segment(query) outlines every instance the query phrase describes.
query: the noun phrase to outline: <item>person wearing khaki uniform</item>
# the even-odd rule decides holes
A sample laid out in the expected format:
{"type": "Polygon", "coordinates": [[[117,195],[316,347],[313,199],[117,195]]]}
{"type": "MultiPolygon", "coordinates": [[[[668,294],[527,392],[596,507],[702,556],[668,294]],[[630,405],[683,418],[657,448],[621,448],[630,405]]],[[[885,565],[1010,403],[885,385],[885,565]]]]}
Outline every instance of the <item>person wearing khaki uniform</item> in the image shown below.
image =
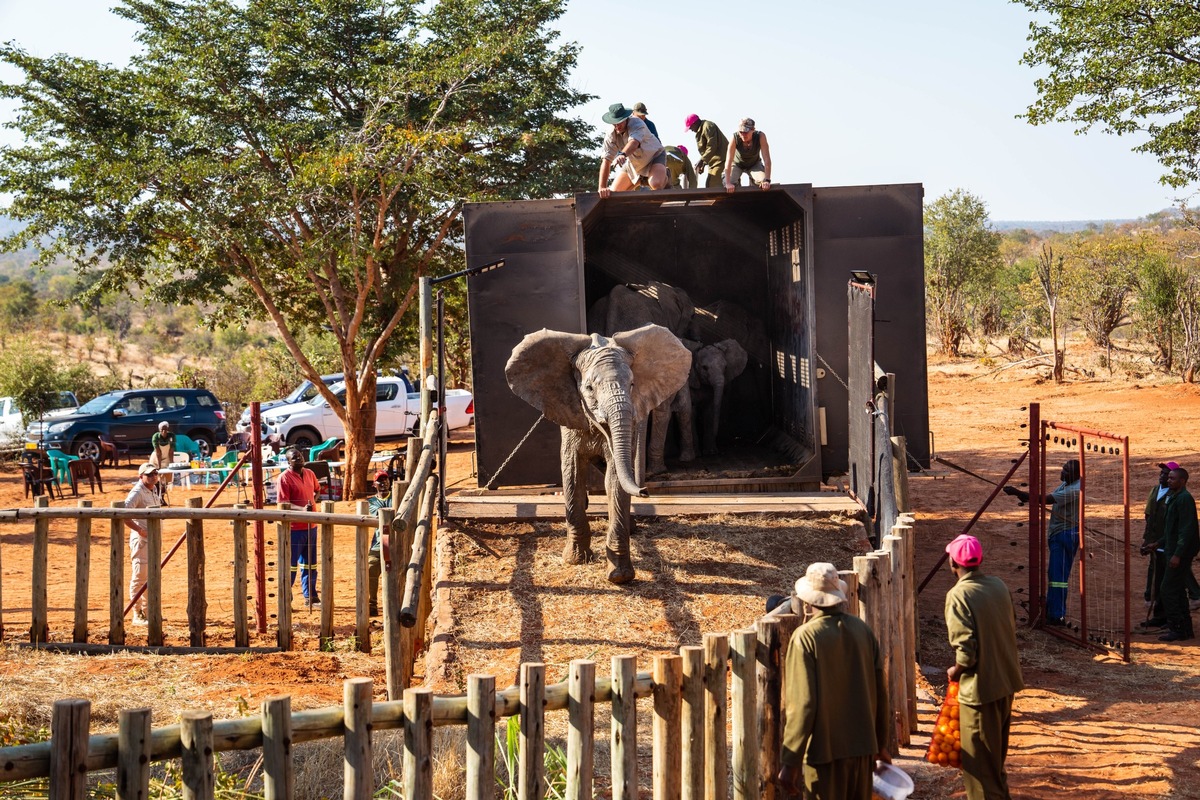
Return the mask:
{"type": "Polygon", "coordinates": [[[955,655],[955,663],[947,671],[948,680],[959,682],[959,692],[962,772],[968,800],[1002,800],[1010,797],[1004,765],[1007,753],[1014,695],[1023,688],[1016,641],[1016,619],[1009,590],[1002,580],[978,571],[983,556],[981,543],[974,537],[965,534],[952,541],[946,548],[956,583],[946,595],[945,612],[949,641],[955,655]]]}
{"type": "Polygon", "coordinates": [[[892,761],[886,747],[889,720],[888,701],[878,641],[868,625],[857,617],[843,613],[846,586],[831,563],[814,563],[796,584],[796,594],[804,604],[809,620],[792,635],[786,657],[784,700],[786,715],[779,781],[785,792],[798,795],[801,775],[807,795],[814,800],[871,800],[873,760],[892,761]]]}

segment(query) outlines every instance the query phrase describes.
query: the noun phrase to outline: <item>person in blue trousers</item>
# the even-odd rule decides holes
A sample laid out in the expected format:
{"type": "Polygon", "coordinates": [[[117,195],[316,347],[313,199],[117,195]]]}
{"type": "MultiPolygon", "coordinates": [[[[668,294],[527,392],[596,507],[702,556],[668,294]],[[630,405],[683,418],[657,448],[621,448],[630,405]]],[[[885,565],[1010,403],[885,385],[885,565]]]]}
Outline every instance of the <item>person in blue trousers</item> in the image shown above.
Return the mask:
{"type": "MultiPolygon", "coordinates": [[[[1081,467],[1079,460],[1071,459],[1063,465],[1060,475],[1060,485],[1053,491],[1042,498],[1043,503],[1051,507],[1047,538],[1049,556],[1045,619],[1047,625],[1066,625],[1066,599],[1070,576],[1079,544],[1080,494],[1081,467]]],[[[1029,502],[1029,494],[1014,487],[1006,486],[1003,492],[1024,502],[1029,502]]]]}

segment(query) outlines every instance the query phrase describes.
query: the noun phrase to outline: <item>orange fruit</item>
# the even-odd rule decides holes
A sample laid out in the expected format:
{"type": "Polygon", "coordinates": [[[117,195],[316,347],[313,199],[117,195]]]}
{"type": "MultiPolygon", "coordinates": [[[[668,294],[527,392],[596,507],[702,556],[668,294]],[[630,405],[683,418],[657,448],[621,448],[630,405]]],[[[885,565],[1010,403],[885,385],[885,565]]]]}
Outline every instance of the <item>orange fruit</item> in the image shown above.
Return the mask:
{"type": "Polygon", "coordinates": [[[953,719],[957,720],[960,716],[960,712],[958,706],[956,705],[952,707],[951,706],[949,716],[953,719]]]}
{"type": "Polygon", "coordinates": [[[937,763],[941,765],[946,765],[949,761],[949,756],[945,753],[939,753],[937,756],[937,763]]]}

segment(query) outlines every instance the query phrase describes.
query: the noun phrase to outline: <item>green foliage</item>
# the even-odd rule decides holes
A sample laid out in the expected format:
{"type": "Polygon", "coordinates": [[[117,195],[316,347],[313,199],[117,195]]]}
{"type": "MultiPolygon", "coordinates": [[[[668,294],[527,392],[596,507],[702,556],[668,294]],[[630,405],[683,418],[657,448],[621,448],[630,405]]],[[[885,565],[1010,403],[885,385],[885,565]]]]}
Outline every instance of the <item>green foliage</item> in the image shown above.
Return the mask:
{"type": "Polygon", "coordinates": [[[18,341],[0,353],[0,395],[12,396],[22,412],[22,422],[27,425],[56,406],[57,392],[61,387],[60,374],[56,360],[31,341],[18,341]]]}
{"type": "Polygon", "coordinates": [[[1000,235],[989,228],[986,207],[982,200],[961,189],[957,189],[933,201],[925,210],[925,265],[927,313],[941,352],[948,355],[958,355],[963,337],[968,333],[971,309],[986,301],[990,294],[994,276],[1000,266],[1000,235]]]}
{"type": "Polygon", "coordinates": [[[1174,364],[1174,347],[1178,332],[1176,309],[1177,300],[1185,281],[1185,274],[1182,268],[1165,258],[1146,259],[1140,266],[1137,277],[1138,293],[1134,304],[1136,327],[1147,339],[1155,351],[1154,362],[1168,373],[1172,371],[1174,364]]]}
{"type": "MultiPolygon", "coordinates": [[[[496,779],[500,789],[502,800],[515,800],[519,797],[518,788],[520,749],[520,718],[514,715],[509,717],[502,731],[497,733],[497,749],[503,770],[497,770],[496,779]]],[[[545,750],[543,766],[546,785],[546,796],[552,800],[564,800],[566,792],[567,762],[562,748],[547,744],[545,750]]]]}
{"type": "Polygon", "coordinates": [[[1060,121],[1075,123],[1080,134],[1095,126],[1118,135],[1143,133],[1149,137],[1134,150],[1154,154],[1167,171],[1161,182],[1179,188],[1200,178],[1200,108],[1196,88],[1200,83],[1200,5],[1176,0],[1013,0],[1037,14],[1030,24],[1029,46],[1021,62],[1048,71],[1048,75],[1035,81],[1038,97],[1023,116],[1034,125],[1060,121]]]}
{"type": "Polygon", "coordinates": [[[1098,235],[1075,237],[1065,251],[1067,292],[1074,315],[1080,322],[1089,339],[1098,346],[1108,347],[1114,330],[1126,321],[1127,307],[1135,291],[1139,269],[1147,261],[1164,258],[1161,253],[1155,253],[1155,240],[1143,235],[1132,236],[1113,232],[1098,235]]]}

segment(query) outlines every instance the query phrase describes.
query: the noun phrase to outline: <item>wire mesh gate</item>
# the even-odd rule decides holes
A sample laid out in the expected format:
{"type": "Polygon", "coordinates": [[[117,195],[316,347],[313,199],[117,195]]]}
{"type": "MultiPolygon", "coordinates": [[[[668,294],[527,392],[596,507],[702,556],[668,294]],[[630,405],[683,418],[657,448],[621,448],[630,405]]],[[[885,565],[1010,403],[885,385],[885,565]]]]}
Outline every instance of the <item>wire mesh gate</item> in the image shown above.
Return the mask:
{"type": "Polygon", "coordinates": [[[1033,624],[1059,637],[1100,651],[1119,653],[1124,660],[1129,661],[1131,624],[1130,603],[1131,592],[1128,437],[1059,422],[1041,421],[1039,404],[1031,403],[1029,431],[1040,431],[1039,446],[1030,450],[1030,496],[1044,498],[1056,492],[1062,495],[1062,470],[1070,459],[1079,461],[1079,493],[1078,516],[1073,532],[1057,533],[1052,543],[1047,535],[1053,504],[1030,501],[1030,611],[1033,624]],[[1070,544],[1078,548],[1072,557],[1070,544]]]}

